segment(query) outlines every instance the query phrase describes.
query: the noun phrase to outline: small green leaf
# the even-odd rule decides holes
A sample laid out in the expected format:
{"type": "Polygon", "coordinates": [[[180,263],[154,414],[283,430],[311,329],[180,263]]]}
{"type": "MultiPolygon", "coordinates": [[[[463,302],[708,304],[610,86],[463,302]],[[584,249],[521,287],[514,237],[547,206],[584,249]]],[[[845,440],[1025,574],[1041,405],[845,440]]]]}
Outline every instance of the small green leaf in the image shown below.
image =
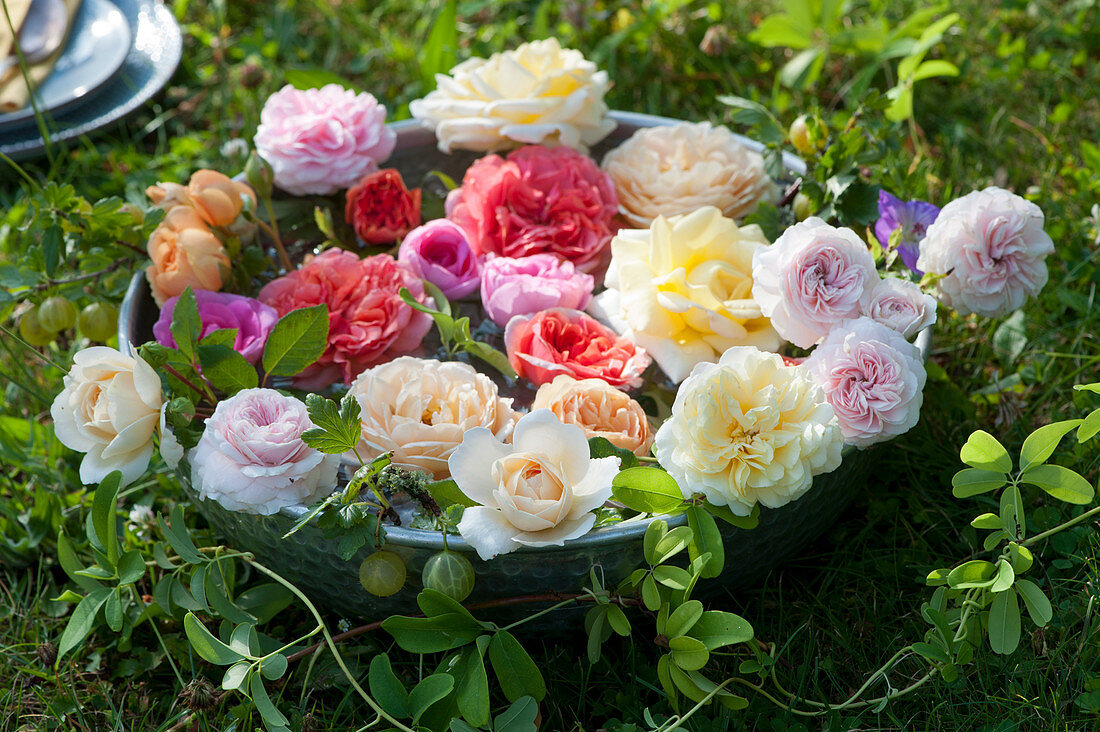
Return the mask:
{"type": "Polygon", "coordinates": [[[514,702],[526,696],[532,697],[539,702],[545,697],[546,691],[545,681],[536,663],[518,641],[509,632],[501,630],[493,635],[488,647],[488,656],[502,691],[509,701],[514,702]]]}
{"type": "Polygon", "coordinates": [[[538,713],[538,705],[532,697],[523,697],[513,702],[509,707],[494,718],[493,725],[494,732],[538,732],[535,723],[538,713]]]}
{"type": "Polygon", "coordinates": [[[702,603],[696,600],[689,600],[672,611],[668,618],[664,634],[668,636],[680,636],[688,633],[702,616],[704,611],[702,603]]]}
{"type": "Polygon", "coordinates": [[[740,516],[733,514],[728,506],[716,506],[708,502],[704,504],[707,511],[715,516],[736,527],[745,530],[751,530],[756,528],[759,523],[760,511],[760,505],[756,504],[748,516],[740,516]]]}
{"type": "Polygon", "coordinates": [[[1016,589],[1023,601],[1033,622],[1039,627],[1043,627],[1049,623],[1053,616],[1051,603],[1041,589],[1034,583],[1025,579],[1019,579],[1016,583],[1016,589]]]}
{"type": "Polygon", "coordinates": [[[947,577],[948,586],[957,589],[964,589],[982,587],[987,587],[993,584],[996,573],[996,567],[992,563],[982,560],[971,560],[951,570],[947,577]]]}
{"type": "Polygon", "coordinates": [[[920,642],[911,644],[913,651],[922,656],[936,663],[944,664],[949,663],[950,658],[946,652],[937,646],[928,643],[920,642]]]}
{"type": "Polygon", "coordinates": [[[113,588],[102,587],[89,592],[80,602],[74,610],[59,641],[57,657],[58,661],[79,644],[92,632],[99,610],[114,592],[113,588]]]}
{"type": "Polygon", "coordinates": [[[631,632],[631,625],[629,620],[622,609],[617,605],[611,603],[608,607],[608,622],[614,632],[623,637],[628,637],[631,632]]]}
{"type": "Polygon", "coordinates": [[[187,287],[179,296],[173,310],[170,330],[172,337],[175,341],[177,350],[182,354],[187,361],[194,362],[196,355],[196,350],[202,327],[201,320],[196,299],[191,287],[187,287]]]}
{"type": "Polygon", "coordinates": [[[1011,654],[1018,646],[1021,632],[1021,619],[1016,590],[1010,589],[994,595],[989,611],[988,620],[988,635],[991,648],[996,653],[1003,655],[1011,654]]]}
{"type": "Polygon", "coordinates": [[[131,584],[136,582],[144,576],[146,568],[144,558],[140,550],[131,550],[121,556],[117,569],[119,577],[118,581],[119,585],[131,584]]]}
{"type": "Polygon", "coordinates": [[[669,565],[662,565],[654,568],[652,577],[659,583],[674,590],[681,591],[688,589],[692,584],[692,575],[686,570],[680,567],[669,565]]]}
{"type": "Polygon", "coordinates": [[[420,618],[401,616],[391,616],[382,622],[382,628],[392,635],[399,646],[405,650],[414,653],[432,653],[445,651],[460,647],[475,640],[483,630],[480,624],[475,627],[471,627],[464,616],[454,613],[449,613],[430,618],[420,618]]]}
{"type": "Polygon", "coordinates": [[[709,659],[709,653],[704,644],[696,638],[685,636],[669,638],[668,644],[672,652],[672,661],[681,669],[690,671],[703,668],[709,659]]]}
{"type": "Polygon", "coordinates": [[[447,696],[455,686],[455,679],[447,673],[436,673],[421,680],[409,695],[409,707],[414,725],[431,705],[447,696]]]}
{"type": "Polygon", "coordinates": [[[104,607],[104,617],[109,629],[116,633],[121,630],[123,622],[123,612],[119,593],[116,587],[107,597],[104,607]]]}
{"type": "Polygon", "coordinates": [[[686,510],[688,525],[692,532],[692,539],[688,547],[690,559],[693,561],[705,553],[710,553],[710,557],[703,566],[701,576],[705,578],[716,578],[721,574],[725,559],[723,539],[712,514],[700,507],[692,506],[686,510]]]}
{"type": "Polygon", "coordinates": [[[446,0],[433,21],[431,30],[420,52],[420,72],[424,93],[435,89],[435,74],[445,74],[455,65],[459,46],[457,14],[457,0],[446,0]]]}
{"type": "Polygon", "coordinates": [[[326,349],[328,336],[328,309],[325,304],[293,310],[280,318],[271,331],[266,342],[262,359],[263,368],[270,376],[294,376],[318,360],[326,349]]]}
{"type": "Polygon", "coordinates": [[[199,341],[200,346],[205,345],[209,346],[216,345],[223,345],[231,348],[235,345],[238,333],[238,329],[234,328],[221,328],[210,332],[199,341]]]}
{"type": "Polygon", "coordinates": [[[219,665],[228,665],[243,660],[243,656],[211,634],[193,613],[189,612],[184,616],[184,628],[188,639],[196,653],[206,661],[219,665]]]}
{"type": "Polygon", "coordinates": [[[506,354],[482,342],[470,340],[462,342],[462,349],[494,368],[507,378],[513,381],[517,379],[518,375],[512,366],[506,354]]]}
{"type": "Polygon", "coordinates": [[[1004,523],[998,515],[990,513],[986,513],[977,517],[971,521],[971,526],[975,528],[986,530],[1004,530],[1004,523]]]}
{"type": "Polygon", "coordinates": [[[226,691],[239,689],[245,684],[251,667],[251,662],[247,661],[239,661],[228,668],[223,676],[221,684],[221,688],[226,691]]]}
{"type": "Polygon", "coordinates": [[[620,470],[629,469],[638,465],[638,461],[636,455],[628,449],[617,447],[605,438],[596,436],[588,439],[590,458],[595,459],[606,457],[620,457],[620,470]]]}
{"type": "Polygon", "coordinates": [[[661,606],[661,597],[655,580],[652,574],[648,574],[642,582],[641,594],[643,602],[646,608],[652,612],[656,612],[661,606]]]}
{"type": "Polygon", "coordinates": [[[655,552],[657,544],[668,532],[668,526],[666,522],[662,520],[654,520],[649,523],[643,538],[643,553],[645,560],[651,564],[657,564],[656,556],[655,552]]]}
{"type": "Polygon", "coordinates": [[[277,708],[270,698],[263,684],[263,680],[259,674],[251,676],[250,689],[250,696],[266,725],[278,727],[284,727],[288,724],[288,720],[277,708]]]}
{"type": "Polygon", "coordinates": [[[317,394],[308,394],[305,399],[310,419],[315,427],[303,433],[302,440],[311,447],[327,454],[341,454],[355,449],[360,443],[362,426],[360,421],[361,407],[354,394],[347,393],[338,405],[334,400],[327,399],[317,394]]]}
{"type": "Polygon", "coordinates": [[[679,526],[667,532],[657,543],[654,549],[654,559],[653,564],[661,564],[685,549],[692,538],[691,529],[687,526],[679,526]]]}
{"type": "Polygon", "coordinates": [[[94,493],[91,514],[91,520],[95,535],[106,553],[110,568],[114,569],[119,558],[119,545],[116,524],[117,500],[118,491],[121,483],[121,472],[113,471],[103,479],[94,493]]]}
{"type": "Polygon", "coordinates": [[[1009,545],[1010,559],[1013,569],[1016,574],[1021,574],[1027,571],[1033,564],[1034,558],[1030,550],[1026,547],[1011,541],[1009,545]]]}
{"type": "Polygon", "coordinates": [[[230,396],[241,390],[255,388],[259,383],[259,377],[254,367],[239,353],[228,345],[214,344],[212,345],[199,345],[197,349],[199,361],[202,367],[202,375],[218,390],[230,396]]]}
{"type": "Polygon", "coordinates": [[[281,654],[275,654],[263,662],[261,669],[263,676],[269,680],[276,680],[282,677],[286,672],[288,668],[288,661],[287,657],[281,654]]]}
{"type": "Polygon", "coordinates": [[[1082,443],[1091,439],[1100,432],[1100,407],[1089,413],[1084,419],[1078,430],[1076,437],[1078,441],[1082,443]]]}
{"type": "Polygon", "coordinates": [[[585,622],[587,633],[587,657],[590,663],[595,664],[599,660],[604,639],[604,632],[606,628],[607,611],[608,605],[598,605],[586,613],[585,622]]]}
{"type": "Polygon", "coordinates": [[[1082,419],[1075,419],[1051,423],[1037,429],[1025,439],[1021,449],[1020,458],[1020,469],[1024,474],[1030,469],[1043,463],[1051,456],[1059,443],[1065,435],[1082,424],[1082,419]]]}
{"type": "Polygon", "coordinates": [[[388,656],[384,653],[380,653],[372,659],[369,670],[368,679],[371,694],[383,709],[392,716],[399,719],[409,717],[411,713],[409,706],[409,694],[400,680],[393,671],[388,656]]]}
{"type": "Polygon", "coordinates": [[[1008,474],[1013,469],[1012,461],[1007,451],[996,438],[987,432],[979,430],[974,432],[960,450],[960,459],[966,464],[977,469],[1008,474]]]}
{"type": "Polygon", "coordinates": [[[1015,580],[1015,574],[1011,562],[1002,559],[997,562],[997,572],[995,576],[993,584],[989,588],[990,592],[997,593],[1003,592],[1011,588],[1015,580]]]}
{"type": "Polygon", "coordinates": [[[668,512],[678,507],[683,501],[683,494],[673,478],[666,472],[658,468],[644,467],[635,467],[620,471],[612,481],[612,497],[630,509],[643,513],[658,514],[668,512]]]}
{"type": "Polygon", "coordinates": [[[953,495],[957,498],[966,498],[996,490],[1006,485],[1006,477],[1004,473],[974,468],[967,468],[958,472],[952,477],[953,495]]]}
{"type": "Polygon", "coordinates": [[[709,610],[704,612],[697,622],[693,625],[688,634],[702,642],[707,649],[711,651],[724,646],[748,642],[754,637],[754,632],[748,621],[733,613],[714,610],[709,610]]]}
{"type": "Polygon", "coordinates": [[[1059,465],[1047,464],[1039,464],[1025,471],[1020,477],[1022,481],[1038,487],[1056,499],[1076,505],[1085,505],[1090,503],[1094,496],[1094,490],[1089,481],[1074,471],[1059,465]]]}
{"type": "Polygon", "coordinates": [[[204,558],[198,551],[194,543],[191,539],[185,522],[182,505],[176,504],[171,513],[171,525],[167,524],[159,514],[157,520],[159,528],[175,552],[185,561],[191,564],[198,564],[203,562],[204,558]]]}

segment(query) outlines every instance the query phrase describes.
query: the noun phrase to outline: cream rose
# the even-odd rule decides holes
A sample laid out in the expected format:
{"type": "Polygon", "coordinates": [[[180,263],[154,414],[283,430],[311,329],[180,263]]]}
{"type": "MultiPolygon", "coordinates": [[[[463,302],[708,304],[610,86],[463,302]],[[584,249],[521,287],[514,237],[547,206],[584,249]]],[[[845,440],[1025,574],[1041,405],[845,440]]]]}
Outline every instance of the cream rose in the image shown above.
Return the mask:
{"type": "Polygon", "coordinates": [[[522,417],[516,424],[512,445],[503,444],[487,428],[477,427],[466,432],[462,442],[449,459],[450,474],[464,495],[481,505],[466,508],[458,527],[461,536],[486,560],[521,547],[559,546],[588,532],[596,521],[593,511],[610,498],[612,481],[619,469],[619,457],[591,459],[584,431],[575,426],[562,424],[550,410],[538,409],[522,417]]]}
{"type": "Polygon", "coordinates": [[[717,360],[726,349],[739,345],[752,345],[764,350],[776,350],[782,342],[751,294],[753,289],[752,264],[755,252],[766,249],[768,243],[758,226],[739,227],[710,205],[683,216],[657,217],[648,229],[620,231],[611,242],[612,258],[605,281],[606,291],[596,297],[588,310],[646,349],[674,383],[684,380],[697,363],[717,360]]]}
{"type": "Polygon", "coordinates": [[[154,451],[153,436],[159,422],[162,403],[160,378],[144,360],[123,354],[112,348],[99,346],[81,350],[74,356],[72,368],[63,380],[63,389],[52,403],[51,410],[56,437],[67,447],[85,453],[79,471],[81,480],[86,484],[98,483],[115,469],[121,472],[123,485],[132,482],[144,473],[154,451]]]}
{"type": "Polygon", "coordinates": [[[640,456],[648,453],[652,440],[648,422],[642,406],[622,391],[597,378],[577,380],[567,375],[559,375],[552,382],[541,385],[531,406],[534,409],[546,408],[551,410],[561,422],[578,426],[583,430],[588,438],[603,437],[617,447],[629,450],[640,456]]]}
{"type": "Polygon", "coordinates": [[[727,505],[735,515],[748,515],[757,503],[774,509],[800,497],[811,487],[813,476],[833,470],[840,465],[844,437],[824,393],[803,366],[785,366],[781,357],[748,347],[735,347],[725,352],[716,364],[700,363],[680,387],[669,418],[657,432],[653,453],[688,496],[699,491],[714,505],[727,505]]]}
{"type": "Polygon", "coordinates": [[[448,152],[454,149],[493,151],[525,144],[563,145],[584,151],[607,136],[617,125],[607,117],[608,108],[603,98],[610,85],[607,73],[600,71],[578,51],[562,48],[555,38],[522,44],[514,50],[495,54],[488,59],[472,58],[454,67],[448,75],[436,74],[437,88],[425,97],[410,103],[410,114],[435,131],[440,150],[448,152]]]}
{"type": "Polygon", "coordinates": [[[438,480],[448,477],[448,460],[467,430],[477,427],[487,428],[495,438],[508,442],[518,414],[512,409],[511,399],[499,397],[496,384],[468,364],[421,359],[405,356],[367,370],[357,377],[350,390],[361,406],[362,436],[358,451],[365,461],[387,452],[392,453],[392,461],[404,467],[426,471],[438,480]]]}
{"type": "Polygon", "coordinates": [[[921,242],[917,267],[927,273],[945,275],[937,283],[939,300],[963,314],[975,313],[989,317],[998,317],[1018,309],[1028,297],[1037,294],[1047,282],[1048,272],[1044,260],[1054,249],[1052,240],[1044,230],[1044,214],[1037,205],[1004,189],[993,187],[973,192],[946,205],[921,242]]]}
{"type": "Polygon", "coordinates": [[[639,129],[628,140],[604,156],[602,166],[614,182],[619,201],[621,215],[634,227],[648,227],[655,217],[687,214],[702,206],[715,206],[728,218],[739,219],[753,212],[760,202],[775,200],[778,188],[765,171],[763,157],[740,142],[729,129],[702,122],[639,129]]]}

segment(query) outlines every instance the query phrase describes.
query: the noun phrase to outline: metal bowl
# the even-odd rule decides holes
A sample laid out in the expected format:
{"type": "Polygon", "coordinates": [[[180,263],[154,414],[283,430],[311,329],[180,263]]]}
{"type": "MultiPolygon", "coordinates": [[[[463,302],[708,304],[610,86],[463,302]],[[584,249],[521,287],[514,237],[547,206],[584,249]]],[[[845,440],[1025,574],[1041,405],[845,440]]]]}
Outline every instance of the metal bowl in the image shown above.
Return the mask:
{"type": "MultiPolygon", "coordinates": [[[[234,546],[250,552],[295,583],[324,606],[344,616],[375,619],[394,613],[416,612],[415,595],[422,588],[421,573],[426,560],[444,548],[444,537],[438,532],[391,526],[386,529],[386,548],[404,558],[408,569],[408,580],[401,591],[384,599],[370,595],[359,585],[358,566],[369,552],[365,549],[349,561],[340,560],[336,540],[325,539],[318,528],[309,524],[287,539],[281,538],[308,509],[303,506],[289,507],[270,517],[233,512],[212,501],[197,499],[187,475],[180,475],[181,484],[210,524],[234,546]]],[[[642,562],[642,537],[650,520],[638,520],[599,528],[561,547],[523,548],[486,562],[460,537],[448,537],[446,547],[469,557],[477,579],[470,603],[524,595],[578,591],[585,583],[593,566],[602,574],[605,584],[612,587],[642,562]]],[[[816,477],[810,490],[800,499],[777,509],[762,509],[758,527],[748,532],[719,522],[727,547],[727,560],[721,578],[701,584],[695,594],[751,584],[799,552],[836,520],[871,471],[874,452],[847,447],[839,469],[816,477]]],[[[417,181],[430,171],[441,170],[457,180],[477,155],[471,153],[443,154],[438,151],[433,133],[412,120],[390,125],[397,133],[396,152],[386,164],[398,168],[407,180],[417,181]]],[[[120,310],[119,343],[123,351],[151,339],[151,328],[158,314],[143,273],[135,274],[120,310]]],[[[592,152],[597,159],[641,127],[676,124],[677,120],[647,115],[613,112],[618,128],[592,152]]],[[[802,162],[789,154],[783,161],[794,176],[804,171],[802,162]]],[[[927,358],[932,334],[926,329],[916,343],[927,358]]],[[[687,523],[683,515],[668,519],[670,527],[687,523]]],[[[757,142],[741,137],[742,142],[755,150],[763,149],[757,142]]],[[[547,623],[563,622],[558,615],[550,615],[547,623]]]]}

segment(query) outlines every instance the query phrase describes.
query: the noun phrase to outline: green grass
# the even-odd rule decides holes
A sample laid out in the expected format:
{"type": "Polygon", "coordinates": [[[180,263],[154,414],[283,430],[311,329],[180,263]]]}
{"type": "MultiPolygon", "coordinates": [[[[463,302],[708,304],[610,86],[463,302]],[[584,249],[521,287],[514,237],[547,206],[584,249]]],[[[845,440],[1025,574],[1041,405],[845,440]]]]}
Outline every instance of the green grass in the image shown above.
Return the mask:
{"type": "MultiPolygon", "coordinates": [[[[709,603],[750,618],[758,638],[781,648],[778,676],[786,687],[810,699],[842,701],[896,650],[924,633],[918,605],[930,595],[922,580],[929,570],[979,553],[980,539],[968,523],[979,501],[955,501],[949,487],[960,444],[980,425],[1016,449],[1031,429],[1053,418],[1078,416],[1100,400],[1070,387],[1100,374],[1098,222],[1088,219],[1100,187],[1100,165],[1083,145],[1100,130],[1099,67],[1100,27],[1088,19],[1094,2],[958,0],[961,25],[934,53],[959,65],[961,76],[918,84],[915,127],[880,170],[886,183],[940,203],[967,191],[995,183],[1026,194],[1043,208],[1057,246],[1046,291],[1025,310],[1025,346],[1015,359],[993,344],[998,323],[946,316],[937,327],[933,359],[944,375],[929,382],[922,425],[879,451],[880,468],[833,528],[761,585],[709,603]]],[[[234,172],[244,161],[223,153],[223,142],[252,136],[264,98],[284,83],[286,70],[330,70],[382,99],[400,117],[421,93],[419,54],[436,7],[404,0],[357,4],[308,0],[242,3],[176,0],[175,9],[185,28],[185,60],[163,97],[120,126],[25,166],[35,179],[69,181],[88,199],[114,194],[144,206],[143,188],[159,180],[182,180],[200,166],[234,172]]],[[[57,678],[38,656],[42,643],[58,640],[69,606],[49,601],[64,587],[54,556],[55,525],[79,531],[77,456],[41,438],[0,469],[0,729],[152,730],[172,728],[185,708],[175,697],[192,677],[218,678],[217,670],[189,653],[180,626],[164,622],[158,639],[145,625],[127,652],[102,635],[63,663],[57,678]]],[[[761,0],[745,3],[655,2],[612,2],[461,2],[459,58],[498,50],[550,33],[595,58],[614,78],[611,107],[696,119],[728,120],[716,97],[727,93],[759,99],[786,123],[814,103],[838,120],[847,112],[835,91],[856,72],[857,61],[834,53],[811,91],[794,93],[774,83],[785,53],[756,48],[744,37],[774,6],[761,0]],[[710,28],[713,52],[699,50],[710,28]]],[[[1082,730],[1096,728],[1097,717],[1076,700],[1100,686],[1096,598],[1099,577],[1097,526],[1085,524],[1050,542],[1037,553],[1055,601],[1055,620],[1043,631],[1026,630],[1021,649],[1005,659],[986,651],[951,685],[938,680],[878,711],[839,712],[821,719],[800,720],[757,696],[745,713],[704,711],[688,725],[692,730],[1082,730]]],[[[527,640],[551,687],[541,710],[545,730],[644,729],[643,708],[669,715],[654,669],[658,649],[639,635],[633,645],[614,638],[595,666],[585,661],[583,631],[571,637],[527,640]]],[[[278,690],[280,705],[303,729],[352,730],[370,719],[328,662],[300,664],[278,690]]],[[[61,376],[1,339],[5,416],[44,423],[61,376]]],[[[26,189],[0,162],[0,249],[8,259],[25,242],[16,231],[26,213],[26,189]]],[[[181,729],[229,730],[238,700],[228,697],[181,729]]],[[[882,11],[894,22],[916,2],[853,1],[855,17],[882,11]]],[[[1065,447],[1058,458],[1096,480],[1098,455],[1065,447]]],[[[309,623],[304,613],[288,609],[266,632],[286,638],[309,623]]],[[[378,633],[346,645],[347,655],[364,659],[391,639],[378,633]]],[[[922,672],[916,661],[904,661],[889,678],[898,689],[922,672]]],[[[164,476],[143,486],[163,505],[174,496],[171,482],[164,476]]],[[[1068,515],[1056,506],[1037,505],[1036,522],[1051,527],[1068,515]]],[[[45,352],[65,364],[77,343],[60,342],[45,352]]],[[[416,676],[417,659],[397,652],[401,672],[416,676]]],[[[235,723],[239,731],[260,725],[255,716],[235,723]]],[[[744,656],[721,663],[732,674],[744,656]]]]}

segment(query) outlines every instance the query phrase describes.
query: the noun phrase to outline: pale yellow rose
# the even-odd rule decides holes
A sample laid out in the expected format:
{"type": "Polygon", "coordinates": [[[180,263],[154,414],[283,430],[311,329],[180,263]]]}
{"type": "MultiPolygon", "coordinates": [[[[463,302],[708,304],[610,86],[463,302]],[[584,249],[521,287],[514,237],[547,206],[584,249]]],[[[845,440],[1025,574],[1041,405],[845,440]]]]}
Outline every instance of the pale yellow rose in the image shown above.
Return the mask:
{"type": "Polygon", "coordinates": [[[511,399],[499,397],[496,384],[467,364],[414,358],[403,356],[360,373],[349,389],[361,406],[362,438],[357,452],[365,461],[387,452],[392,453],[392,462],[404,467],[429,472],[436,480],[449,477],[447,461],[467,430],[477,427],[487,428],[499,441],[510,441],[513,427],[519,415],[512,409],[511,399]]]}
{"type": "Polygon", "coordinates": [[[753,253],[769,244],[757,225],[739,227],[714,207],[703,207],[689,214],[668,218],[658,216],[648,229],[620,230],[611,243],[612,258],[605,281],[606,291],[596,297],[588,310],[645,349],[673,382],[680,383],[697,363],[716,361],[723,352],[732,346],[749,345],[765,350],[777,350],[782,342],[757,303],[751,298],[753,253]]]}
{"type": "Polygon", "coordinates": [[[114,470],[121,471],[123,485],[132,482],[144,473],[154,450],[153,437],[159,422],[162,403],[160,378],[144,360],[123,354],[114,348],[99,346],[81,350],[74,356],[72,368],[64,378],[63,389],[52,403],[51,411],[56,437],[67,447],[85,453],[80,468],[80,479],[86,484],[98,483],[114,470]]]}
{"type": "Polygon", "coordinates": [[[532,409],[546,408],[551,410],[561,422],[582,428],[588,438],[603,437],[617,447],[629,450],[640,456],[648,453],[652,440],[649,426],[645,413],[640,404],[619,389],[613,387],[604,380],[595,378],[578,380],[566,375],[558,375],[554,380],[539,387],[532,405],[532,409]]]}
{"type": "Polygon", "coordinates": [[[647,227],[657,215],[669,216],[689,213],[702,206],[715,206],[728,218],[739,219],[753,212],[761,201],[775,201],[779,189],[766,173],[762,156],[739,141],[729,129],[702,122],[696,124],[688,123],[639,129],[628,140],[604,156],[602,167],[613,180],[619,200],[621,215],[634,227],[647,227]]]}
{"type": "Polygon", "coordinates": [[[700,363],[679,388],[670,417],[657,431],[653,453],[687,496],[700,492],[714,505],[727,505],[735,515],[748,515],[757,503],[774,509],[798,498],[810,488],[815,475],[832,471],[840,465],[844,438],[833,409],[805,366],[785,366],[781,357],[746,346],[729,349],[716,364],[700,363]]]}
{"type": "Polygon", "coordinates": [[[170,210],[150,238],[147,248],[152,264],[145,270],[153,296],[159,306],[169,298],[180,294],[189,286],[195,290],[219,291],[230,272],[230,261],[223,244],[190,206],[176,206],[170,210]]]}
{"type": "Polygon", "coordinates": [[[174,183],[159,183],[146,189],[146,193],[155,205],[167,211],[179,205],[192,207],[203,221],[210,226],[221,227],[230,227],[242,212],[246,199],[250,199],[254,208],[256,201],[255,193],[247,184],[235,181],[221,173],[206,168],[193,173],[187,186],[174,183]]]}
{"type": "Polygon", "coordinates": [[[472,58],[454,67],[448,75],[436,74],[437,88],[425,97],[410,103],[410,113],[435,131],[440,150],[447,152],[458,149],[486,152],[514,147],[520,144],[564,145],[583,151],[606,137],[617,125],[608,116],[604,96],[610,85],[608,76],[576,50],[562,49],[558,41],[554,38],[522,44],[514,50],[495,54],[488,59],[472,58]]]}

